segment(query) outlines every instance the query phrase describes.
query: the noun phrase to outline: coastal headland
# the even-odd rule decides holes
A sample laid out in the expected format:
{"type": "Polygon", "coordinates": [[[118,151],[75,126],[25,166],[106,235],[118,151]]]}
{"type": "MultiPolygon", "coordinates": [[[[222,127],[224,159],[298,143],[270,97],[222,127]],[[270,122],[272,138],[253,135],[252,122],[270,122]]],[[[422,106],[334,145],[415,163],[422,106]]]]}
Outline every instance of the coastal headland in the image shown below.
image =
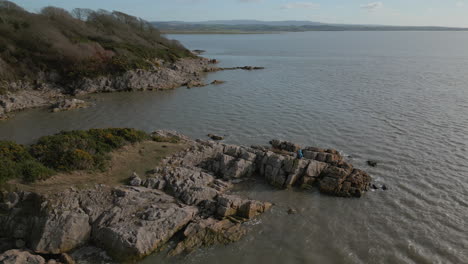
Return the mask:
{"type": "Polygon", "coordinates": [[[246,147],[205,140],[193,140],[174,131],[156,131],[138,141],[112,151],[105,169],[60,172],[44,180],[27,183],[18,179],[10,181],[7,185],[10,190],[2,192],[0,220],[2,232],[0,260],[14,260],[21,264],[22,259],[37,259],[36,264],[52,260],[67,264],[73,257],[79,262],[98,255],[116,262],[134,262],[163,249],[170,256],[189,253],[197,248],[239,241],[248,232],[245,224],[265,213],[274,205],[268,201],[257,201],[229,193],[236,184],[258,178],[282,192],[295,187],[306,191],[316,188],[325,195],[360,198],[371,186],[371,177],[344,160],[337,150],[303,147],[287,141],[271,140],[270,145],[246,147]],[[303,157],[297,156],[300,149],[303,157]]]}

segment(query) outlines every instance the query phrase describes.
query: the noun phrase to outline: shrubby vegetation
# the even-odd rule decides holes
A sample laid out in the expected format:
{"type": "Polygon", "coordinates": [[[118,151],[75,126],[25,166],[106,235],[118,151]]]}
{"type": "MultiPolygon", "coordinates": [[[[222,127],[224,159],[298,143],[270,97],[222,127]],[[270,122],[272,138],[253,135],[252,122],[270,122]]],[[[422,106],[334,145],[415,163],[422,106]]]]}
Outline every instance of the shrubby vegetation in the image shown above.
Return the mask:
{"type": "Polygon", "coordinates": [[[110,12],[103,10],[76,9],[71,12],[55,7],[46,7],[38,14],[28,12],[11,2],[0,0],[0,80],[8,80],[27,79],[34,81],[38,79],[37,74],[42,71],[55,72],[59,74],[61,81],[68,81],[73,78],[90,77],[109,74],[117,74],[132,69],[140,68],[145,69],[152,66],[156,59],[172,61],[182,57],[194,56],[189,51],[176,41],[169,40],[161,36],[160,32],[149,23],[141,19],[119,12],[110,12]]]}
{"type": "Polygon", "coordinates": [[[57,171],[64,171],[105,169],[109,152],[129,144],[151,139],[147,133],[138,130],[126,128],[112,128],[110,129],[93,129],[85,131],[77,131],[61,132],[52,136],[46,136],[39,139],[37,143],[29,147],[6,141],[0,141],[0,186],[10,179],[17,178],[27,182],[46,179],[53,175],[57,171]]]}
{"type": "Polygon", "coordinates": [[[43,137],[35,144],[31,146],[31,154],[40,162],[53,169],[60,171],[85,170],[92,169],[104,169],[106,158],[108,153],[127,144],[134,143],[149,139],[149,136],[144,132],[133,129],[93,129],[86,131],[76,131],[62,132],[56,135],[43,137]]]}
{"type": "Polygon", "coordinates": [[[51,176],[54,172],[37,161],[31,156],[26,147],[12,142],[4,141],[0,141],[0,185],[6,181],[15,178],[19,178],[25,181],[30,182],[37,180],[45,179],[51,176]]]}

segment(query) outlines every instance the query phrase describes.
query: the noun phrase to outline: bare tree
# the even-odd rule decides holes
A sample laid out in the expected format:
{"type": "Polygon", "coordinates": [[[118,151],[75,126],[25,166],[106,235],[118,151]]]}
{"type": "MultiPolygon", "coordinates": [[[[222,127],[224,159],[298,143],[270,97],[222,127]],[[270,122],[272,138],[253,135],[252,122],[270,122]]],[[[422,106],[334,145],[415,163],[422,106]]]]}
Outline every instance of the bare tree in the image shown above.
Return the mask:
{"type": "Polygon", "coordinates": [[[73,17],[82,21],[86,21],[88,18],[94,11],[90,9],[82,8],[74,8],[71,13],[73,17]]]}

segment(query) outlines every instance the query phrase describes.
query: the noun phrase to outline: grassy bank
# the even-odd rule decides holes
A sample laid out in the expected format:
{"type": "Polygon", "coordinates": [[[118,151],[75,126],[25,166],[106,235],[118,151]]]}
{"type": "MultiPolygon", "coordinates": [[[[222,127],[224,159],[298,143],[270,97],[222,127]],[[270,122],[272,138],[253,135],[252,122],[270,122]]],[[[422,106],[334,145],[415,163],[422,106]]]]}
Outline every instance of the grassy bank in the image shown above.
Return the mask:
{"type": "Polygon", "coordinates": [[[143,173],[156,165],[157,161],[174,152],[181,150],[183,146],[177,138],[154,138],[142,131],[124,128],[115,128],[111,129],[93,129],[85,131],[76,131],[62,132],[55,135],[40,138],[37,143],[29,146],[20,145],[12,142],[0,141],[0,161],[2,165],[0,169],[0,189],[20,188],[26,190],[41,190],[48,191],[66,186],[75,186],[100,183],[117,184],[128,178],[133,171],[143,173]]]}

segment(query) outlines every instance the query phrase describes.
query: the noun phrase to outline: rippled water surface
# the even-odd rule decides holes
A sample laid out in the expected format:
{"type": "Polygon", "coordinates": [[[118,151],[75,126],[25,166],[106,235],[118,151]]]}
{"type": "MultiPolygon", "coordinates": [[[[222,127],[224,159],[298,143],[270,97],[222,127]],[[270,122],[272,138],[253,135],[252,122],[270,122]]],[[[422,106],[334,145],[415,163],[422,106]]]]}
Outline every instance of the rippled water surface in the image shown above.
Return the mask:
{"type": "Polygon", "coordinates": [[[207,50],[206,56],[220,59],[222,66],[254,65],[267,67],[262,71],[226,71],[208,75],[208,80],[226,80],[223,85],[189,89],[181,88],[173,91],[107,94],[90,96],[96,105],[88,109],[52,114],[40,109],[19,113],[14,119],[0,123],[0,138],[28,143],[40,136],[63,130],[115,126],[134,127],[150,131],[159,128],[175,129],[194,137],[202,137],[208,133],[226,135],[228,142],[241,144],[264,143],[273,138],[288,139],[302,144],[336,148],[346,154],[355,165],[368,171],[378,182],[386,184],[391,190],[370,192],[360,199],[346,199],[324,196],[315,191],[277,191],[261,183],[238,190],[251,198],[272,201],[278,205],[249,226],[250,234],[238,243],[199,250],[187,258],[173,259],[148,258],[144,263],[153,263],[157,261],[196,263],[468,263],[468,34],[464,32],[312,32],[268,35],[172,35],[190,48],[207,50]],[[379,166],[371,169],[364,162],[369,159],[379,160],[379,166]],[[299,210],[297,215],[286,214],[289,207],[299,210]]]}

